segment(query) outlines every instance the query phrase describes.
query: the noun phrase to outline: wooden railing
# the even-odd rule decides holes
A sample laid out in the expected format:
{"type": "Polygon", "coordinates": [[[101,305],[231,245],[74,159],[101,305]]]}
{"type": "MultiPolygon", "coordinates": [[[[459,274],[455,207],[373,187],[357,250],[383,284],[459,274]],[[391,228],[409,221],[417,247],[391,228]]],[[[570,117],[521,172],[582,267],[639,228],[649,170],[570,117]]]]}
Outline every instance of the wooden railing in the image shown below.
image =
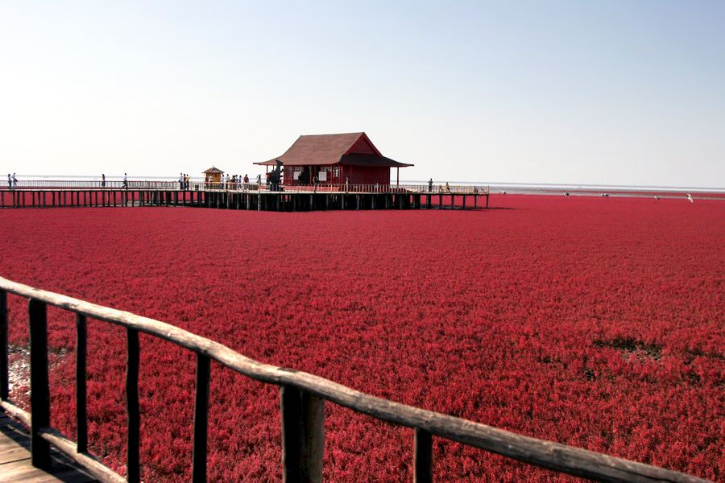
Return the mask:
{"type": "Polygon", "coordinates": [[[5,411],[31,427],[32,464],[43,469],[49,465],[51,444],[80,464],[101,481],[123,481],[122,477],[102,464],[88,452],[86,400],[86,323],[88,317],[125,327],[127,336],[127,363],[126,386],[128,435],[127,448],[127,481],[140,482],[140,461],[139,457],[140,423],[138,384],[139,370],[139,332],[166,340],[196,353],[197,365],[191,464],[193,482],[206,482],[207,428],[211,360],[252,379],[281,386],[281,402],[283,473],[286,481],[321,481],[324,444],[324,403],[328,401],[378,419],[415,429],[414,477],[416,482],[433,481],[432,445],[434,436],[468,445],[551,470],[600,481],[695,482],[707,481],[689,475],[605,455],[578,448],[519,435],[478,423],[372,396],[308,373],[261,363],[246,357],[220,344],[169,324],[13,282],[0,277],[0,404],[5,411]],[[77,336],[77,443],[50,427],[50,392],[48,375],[47,312],[48,304],[76,314],[77,336]],[[8,401],[8,293],[27,298],[30,329],[31,400],[30,414],[8,401]]]}

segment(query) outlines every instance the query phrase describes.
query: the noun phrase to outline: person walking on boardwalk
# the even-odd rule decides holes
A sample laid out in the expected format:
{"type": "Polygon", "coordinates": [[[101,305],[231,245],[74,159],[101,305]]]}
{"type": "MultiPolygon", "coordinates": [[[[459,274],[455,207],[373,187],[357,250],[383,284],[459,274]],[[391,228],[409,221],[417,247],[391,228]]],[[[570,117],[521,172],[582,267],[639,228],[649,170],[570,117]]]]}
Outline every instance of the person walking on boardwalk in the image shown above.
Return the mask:
{"type": "Polygon", "coordinates": [[[102,188],[105,188],[106,184],[106,178],[105,174],[102,174],[102,178],[101,185],[102,188]]]}
{"type": "Polygon", "coordinates": [[[244,186],[243,188],[245,191],[248,190],[249,184],[249,179],[247,174],[245,174],[243,180],[244,186]]]}
{"type": "Polygon", "coordinates": [[[11,174],[8,173],[7,177],[8,179],[8,190],[12,190],[12,179],[11,174]]]}
{"type": "Polygon", "coordinates": [[[17,189],[17,180],[16,173],[13,173],[12,178],[13,188],[16,189],[17,189]]]}
{"type": "Polygon", "coordinates": [[[428,192],[432,192],[433,190],[433,180],[434,179],[430,178],[428,184],[428,192]]]}
{"type": "Polygon", "coordinates": [[[127,173],[124,173],[123,183],[123,187],[124,189],[128,190],[128,182],[127,173]]]}
{"type": "Polygon", "coordinates": [[[180,173],[179,180],[179,190],[183,190],[184,188],[184,177],[183,173],[180,173]]]}

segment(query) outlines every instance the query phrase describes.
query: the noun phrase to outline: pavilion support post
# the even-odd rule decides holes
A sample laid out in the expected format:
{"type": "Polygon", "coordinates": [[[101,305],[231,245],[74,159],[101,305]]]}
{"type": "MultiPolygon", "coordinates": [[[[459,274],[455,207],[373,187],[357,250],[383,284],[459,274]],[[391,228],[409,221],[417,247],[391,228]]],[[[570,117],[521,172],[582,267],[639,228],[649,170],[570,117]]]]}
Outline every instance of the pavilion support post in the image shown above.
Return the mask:
{"type": "Polygon", "coordinates": [[[396,187],[400,186],[399,185],[399,167],[397,167],[396,170],[396,187]]]}
{"type": "Polygon", "coordinates": [[[466,201],[467,197],[465,194],[462,196],[463,204],[463,210],[466,210],[466,201]]]}
{"type": "Polygon", "coordinates": [[[439,206],[438,204],[439,209],[443,207],[443,196],[441,193],[439,196],[439,206]]]}
{"type": "Polygon", "coordinates": [[[489,207],[489,196],[490,195],[486,194],[486,206],[485,206],[487,210],[489,207]]]}

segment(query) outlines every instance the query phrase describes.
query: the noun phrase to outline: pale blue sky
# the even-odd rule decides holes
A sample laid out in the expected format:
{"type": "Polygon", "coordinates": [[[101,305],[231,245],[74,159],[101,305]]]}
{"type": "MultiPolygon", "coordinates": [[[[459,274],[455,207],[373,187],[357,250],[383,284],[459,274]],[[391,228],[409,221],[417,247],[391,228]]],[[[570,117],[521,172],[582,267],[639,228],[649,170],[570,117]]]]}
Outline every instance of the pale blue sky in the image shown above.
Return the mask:
{"type": "Polygon", "coordinates": [[[251,163],[281,154],[301,134],[365,131],[385,155],[417,166],[401,173],[401,178],[448,180],[725,187],[725,1],[596,1],[404,2],[390,1],[116,2],[46,1],[0,1],[0,171],[37,174],[175,175],[182,171],[197,175],[212,163],[232,173],[257,173],[251,163]]]}

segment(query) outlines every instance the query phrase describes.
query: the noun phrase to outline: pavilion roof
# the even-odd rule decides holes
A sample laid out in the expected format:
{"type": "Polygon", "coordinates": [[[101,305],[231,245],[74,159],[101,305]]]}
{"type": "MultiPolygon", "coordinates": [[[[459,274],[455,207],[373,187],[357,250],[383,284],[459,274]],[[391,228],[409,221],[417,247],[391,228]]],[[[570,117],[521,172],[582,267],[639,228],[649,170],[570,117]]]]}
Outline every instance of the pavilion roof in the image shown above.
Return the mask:
{"type": "Polygon", "coordinates": [[[351,133],[312,135],[301,135],[286,152],[280,156],[267,161],[254,163],[260,165],[274,166],[278,160],[288,166],[330,165],[341,164],[364,166],[403,167],[413,165],[398,162],[383,156],[364,132],[351,133]]]}

